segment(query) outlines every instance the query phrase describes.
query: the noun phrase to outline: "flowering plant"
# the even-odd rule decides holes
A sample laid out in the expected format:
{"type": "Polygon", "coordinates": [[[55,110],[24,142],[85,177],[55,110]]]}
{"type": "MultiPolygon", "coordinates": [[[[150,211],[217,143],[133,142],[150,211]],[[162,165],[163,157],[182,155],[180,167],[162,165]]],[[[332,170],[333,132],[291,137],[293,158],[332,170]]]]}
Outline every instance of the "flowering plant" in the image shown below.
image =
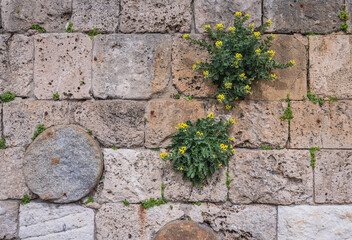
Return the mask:
{"type": "Polygon", "coordinates": [[[251,16],[248,14],[244,16],[241,12],[236,12],[233,26],[227,31],[224,28],[223,24],[217,24],[217,28],[214,32],[208,24],[204,28],[210,38],[211,43],[204,40],[199,40],[192,38],[189,34],[185,34],[183,38],[206,48],[210,55],[210,62],[202,62],[198,61],[193,67],[194,70],[202,70],[205,79],[212,79],[214,84],[218,86],[217,98],[219,102],[226,104],[226,108],[230,110],[232,106],[231,102],[248,94],[252,94],[251,87],[254,79],[261,79],[265,81],[274,80],[278,77],[270,71],[279,67],[281,69],[294,66],[295,64],[294,59],[287,63],[283,64],[276,62],[273,58],[275,52],[269,49],[271,46],[271,41],[275,38],[274,34],[264,37],[261,36],[267,28],[273,23],[269,20],[256,31],[253,24],[246,26],[243,25],[251,16]]]}
{"type": "Polygon", "coordinates": [[[230,137],[227,131],[231,125],[236,124],[234,119],[230,119],[229,121],[215,121],[213,113],[211,113],[206,118],[198,119],[194,126],[189,120],[185,123],[180,123],[176,128],[178,133],[172,137],[173,144],[167,147],[169,152],[162,152],[160,155],[164,161],[170,160],[174,166],[174,170],[182,172],[184,179],[188,179],[195,185],[202,187],[205,179],[211,177],[215,172],[215,171],[223,166],[228,166],[229,159],[235,152],[231,143],[234,139],[230,137]]]}

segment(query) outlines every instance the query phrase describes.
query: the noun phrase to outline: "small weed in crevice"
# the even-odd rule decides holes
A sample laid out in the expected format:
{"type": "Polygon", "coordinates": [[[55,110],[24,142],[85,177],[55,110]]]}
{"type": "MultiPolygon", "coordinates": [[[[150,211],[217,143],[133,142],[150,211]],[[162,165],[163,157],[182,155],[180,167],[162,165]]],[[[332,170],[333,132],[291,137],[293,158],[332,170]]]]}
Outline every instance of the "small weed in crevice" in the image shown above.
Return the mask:
{"type": "Polygon", "coordinates": [[[112,150],[118,150],[118,148],[114,146],[113,145],[112,150]]]}
{"type": "Polygon", "coordinates": [[[53,99],[54,101],[58,101],[60,98],[59,93],[57,92],[53,94],[53,99]]]}
{"type": "Polygon", "coordinates": [[[315,94],[312,94],[310,90],[308,90],[307,93],[307,97],[310,101],[314,103],[314,104],[319,103],[320,106],[322,106],[325,100],[322,98],[317,98],[315,94]]]}
{"type": "Polygon", "coordinates": [[[279,146],[275,149],[280,150],[286,149],[286,146],[282,147],[279,146]]]}
{"type": "Polygon", "coordinates": [[[336,97],[331,97],[328,99],[332,102],[338,102],[338,98],[336,97]]]}
{"type": "Polygon", "coordinates": [[[25,194],[21,200],[21,204],[24,205],[25,205],[31,202],[31,200],[29,196],[27,195],[29,194],[25,194]]]}
{"type": "Polygon", "coordinates": [[[193,205],[201,206],[199,205],[203,204],[199,201],[195,202],[192,202],[193,205]]]}
{"type": "Polygon", "coordinates": [[[148,121],[146,117],[144,117],[144,122],[146,123],[148,121]]]}
{"type": "Polygon", "coordinates": [[[98,32],[96,28],[94,27],[92,31],[87,31],[86,34],[90,36],[91,40],[92,40],[95,38],[93,37],[102,33],[98,32]]]}
{"type": "Polygon", "coordinates": [[[163,182],[161,185],[161,195],[163,199],[164,197],[164,191],[166,187],[166,186],[163,182]]]}
{"type": "Polygon", "coordinates": [[[6,149],[6,141],[4,137],[2,137],[0,143],[0,149],[6,149]]]}
{"type": "Polygon", "coordinates": [[[151,199],[142,201],[142,206],[145,210],[146,209],[156,206],[159,206],[167,203],[167,200],[164,198],[159,199],[149,198],[151,199]]]}
{"type": "Polygon", "coordinates": [[[174,99],[180,99],[181,96],[178,92],[174,97],[174,99]]]}
{"type": "Polygon", "coordinates": [[[69,22],[67,26],[66,31],[68,33],[73,33],[72,27],[73,29],[73,23],[71,22],[69,22]]]}
{"type": "Polygon", "coordinates": [[[93,197],[91,195],[85,203],[87,205],[89,203],[93,203],[94,201],[93,197]]]}
{"type": "Polygon", "coordinates": [[[33,25],[32,24],[31,29],[37,30],[41,33],[46,33],[46,30],[42,27],[38,25],[33,25]]]}
{"type": "Polygon", "coordinates": [[[16,14],[19,14],[20,12],[21,11],[17,9],[16,12],[16,14]]]}
{"type": "Polygon", "coordinates": [[[130,204],[130,203],[126,198],[123,202],[124,206],[129,206],[130,204]]]}
{"type": "Polygon", "coordinates": [[[229,171],[227,171],[226,174],[226,185],[227,189],[230,189],[230,185],[232,180],[229,178],[229,171]]]}
{"type": "Polygon", "coordinates": [[[151,149],[154,151],[158,151],[159,153],[160,149],[161,148],[155,148],[151,149]]]}
{"type": "Polygon", "coordinates": [[[271,150],[274,148],[271,146],[266,146],[265,145],[261,146],[261,149],[264,150],[271,150]]]}
{"type": "Polygon", "coordinates": [[[92,130],[88,129],[87,131],[87,135],[88,134],[92,136],[93,132],[92,134],[92,130]]]}
{"type": "Polygon", "coordinates": [[[189,96],[184,98],[186,99],[184,100],[189,101],[193,101],[194,100],[192,96],[189,96]]]}
{"type": "Polygon", "coordinates": [[[2,102],[10,102],[14,100],[16,96],[17,95],[13,94],[9,91],[5,92],[5,93],[1,95],[1,98],[2,102]]]}
{"type": "Polygon", "coordinates": [[[37,137],[38,136],[47,129],[44,125],[45,124],[39,124],[37,127],[37,129],[34,133],[33,137],[31,139],[33,142],[37,137]]]}
{"type": "Polygon", "coordinates": [[[315,151],[320,151],[320,147],[313,147],[309,149],[310,154],[311,158],[310,166],[311,166],[314,171],[316,160],[316,156],[315,151]]]}
{"type": "Polygon", "coordinates": [[[288,104],[286,109],[285,110],[283,115],[281,117],[280,115],[280,120],[283,121],[287,120],[290,127],[290,123],[293,118],[293,114],[291,106],[290,94],[288,92],[286,99],[281,99],[280,101],[284,102],[288,102],[286,103],[288,104]]]}
{"type": "Polygon", "coordinates": [[[338,16],[342,22],[341,27],[340,25],[340,29],[346,33],[348,28],[347,20],[349,19],[349,16],[346,9],[346,4],[342,4],[341,7],[342,10],[341,11],[339,15],[338,16]]]}
{"type": "Polygon", "coordinates": [[[201,212],[201,215],[204,216],[205,214],[205,212],[201,212]]]}
{"type": "Polygon", "coordinates": [[[173,208],[173,206],[172,205],[169,206],[170,208],[171,211],[173,208]]]}

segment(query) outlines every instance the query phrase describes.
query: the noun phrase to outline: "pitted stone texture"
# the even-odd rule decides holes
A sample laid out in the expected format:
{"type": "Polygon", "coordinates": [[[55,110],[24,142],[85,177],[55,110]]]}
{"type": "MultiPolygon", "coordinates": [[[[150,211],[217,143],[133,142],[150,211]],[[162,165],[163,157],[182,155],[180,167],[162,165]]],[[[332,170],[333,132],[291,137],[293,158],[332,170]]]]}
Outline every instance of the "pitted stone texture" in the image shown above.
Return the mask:
{"type": "Polygon", "coordinates": [[[195,101],[177,100],[153,100],[148,103],[146,110],[147,119],[148,119],[146,126],[146,141],[145,145],[149,148],[161,147],[165,147],[169,145],[171,141],[170,141],[169,137],[176,132],[175,127],[179,123],[185,122],[189,120],[191,121],[195,121],[199,118],[205,117],[205,113],[203,104],[199,102],[195,101]]]}
{"type": "Polygon", "coordinates": [[[105,168],[104,177],[104,186],[100,197],[103,202],[122,202],[125,198],[131,203],[137,203],[147,199],[160,197],[161,189],[163,169],[163,164],[158,151],[146,150],[136,150],[122,149],[116,150],[108,149],[104,149],[104,170],[105,168]]]}
{"type": "Polygon", "coordinates": [[[114,146],[119,147],[138,147],[143,145],[144,141],[144,120],[145,102],[126,101],[97,101],[95,102],[73,103],[71,107],[71,112],[73,120],[73,123],[83,126],[84,128],[92,130],[93,134],[98,140],[101,143],[106,147],[110,147],[114,146]]]}
{"type": "Polygon", "coordinates": [[[30,96],[31,88],[30,84],[33,79],[33,57],[34,45],[33,38],[18,34],[12,36],[5,34],[0,36],[0,69],[1,67],[0,76],[0,94],[5,92],[10,91],[18,96],[25,97],[30,96]]]}
{"type": "MultiPolygon", "coordinates": [[[[352,0],[345,0],[347,13],[350,15],[350,14],[352,11],[352,0]]],[[[352,33],[352,20],[351,15],[347,21],[348,27],[347,31],[348,33],[352,33]]]]}
{"type": "Polygon", "coordinates": [[[294,204],[311,203],[313,194],[313,173],[310,164],[310,156],[309,151],[289,150],[246,150],[236,149],[235,155],[230,162],[230,177],[231,181],[229,195],[231,202],[238,204],[258,203],[277,204],[287,205],[288,204],[294,204]]]}
{"type": "Polygon", "coordinates": [[[112,33],[116,31],[118,26],[119,20],[119,14],[120,0],[113,0],[109,1],[103,0],[94,1],[86,0],[73,0],[72,5],[72,16],[70,20],[73,24],[73,30],[84,31],[92,31],[95,27],[99,32],[108,33],[112,33]]]}
{"type": "Polygon", "coordinates": [[[165,89],[170,79],[171,57],[171,36],[158,35],[128,35],[118,34],[112,35],[97,36],[95,39],[94,49],[93,80],[93,91],[95,97],[104,99],[109,98],[138,99],[149,99],[153,94],[161,92],[165,89]]]}
{"type": "Polygon", "coordinates": [[[18,213],[19,205],[17,202],[7,201],[0,201],[0,239],[5,239],[3,240],[10,239],[15,239],[17,236],[18,216],[18,213]]]}
{"type": "Polygon", "coordinates": [[[290,207],[278,206],[278,239],[292,240],[301,239],[352,239],[352,206],[296,206],[290,207]]]}
{"type": "Polygon", "coordinates": [[[202,227],[194,222],[192,221],[178,221],[176,222],[170,223],[160,230],[154,239],[155,240],[172,240],[176,239],[193,240],[195,239],[200,240],[215,240],[219,239],[216,236],[210,229],[202,227]]]}
{"type": "Polygon", "coordinates": [[[171,32],[190,32],[192,19],[191,6],[191,1],[185,0],[121,0],[120,31],[124,33],[141,32],[158,32],[162,33],[171,32]]]}
{"type": "Polygon", "coordinates": [[[302,1],[291,0],[283,1],[279,0],[266,0],[264,3],[264,21],[270,19],[274,23],[267,29],[271,32],[286,33],[327,33],[340,30],[341,20],[337,17],[341,10],[341,5],[343,4],[343,0],[300,0],[302,1]]]}
{"type": "Polygon", "coordinates": [[[64,34],[41,34],[35,37],[35,59],[34,70],[35,96],[39,99],[53,99],[53,94],[58,92],[60,96],[60,99],[90,99],[91,77],[91,61],[92,41],[88,35],[79,33],[66,33],[64,34]]]}
{"type": "Polygon", "coordinates": [[[67,102],[60,102],[38,101],[29,100],[27,101],[16,100],[9,103],[4,104],[3,111],[3,119],[4,129],[3,133],[6,140],[7,147],[22,146],[27,146],[32,141],[31,139],[39,124],[44,124],[47,128],[54,125],[67,124],[70,122],[68,116],[69,111],[67,102]]]}
{"type": "Polygon", "coordinates": [[[344,98],[352,98],[352,89],[346,86],[352,86],[352,36],[346,35],[329,35],[325,36],[313,36],[309,37],[310,43],[309,53],[310,59],[309,61],[310,65],[309,71],[310,77],[310,88],[313,93],[323,97],[338,97],[339,99],[344,98]]]}
{"type": "Polygon", "coordinates": [[[6,31],[13,32],[26,31],[31,28],[32,25],[39,25],[44,28],[49,32],[65,32],[65,26],[69,19],[72,11],[71,6],[71,0],[3,0],[1,4],[1,12],[3,27],[6,31]]]}
{"type": "Polygon", "coordinates": [[[50,239],[64,240],[71,239],[81,239],[94,240],[94,211],[91,209],[72,204],[61,205],[38,202],[32,202],[25,205],[20,205],[19,222],[19,237],[22,239],[41,239],[39,240],[50,239]]]}
{"type": "Polygon", "coordinates": [[[276,35],[275,39],[272,43],[272,47],[270,48],[276,52],[274,60],[280,63],[287,63],[291,60],[295,60],[296,66],[283,69],[277,69],[273,71],[278,77],[275,81],[267,81],[259,80],[255,81],[252,88],[253,94],[248,96],[249,99],[258,100],[279,100],[286,97],[287,94],[290,93],[290,99],[295,100],[301,100],[303,95],[307,94],[307,55],[306,46],[308,45],[308,41],[306,37],[296,34],[294,35],[276,35]]]}
{"type": "Polygon", "coordinates": [[[309,148],[313,147],[334,148],[352,148],[352,102],[347,100],[341,101],[335,102],[325,102],[322,107],[309,101],[303,102],[292,102],[292,109],[294,118],[291,122],[290,134],[291,136],[291,147],[296,148],[309,148]]]}
{"type": "Polygon", "coordinates": [[[26,185],[25,179],[22,172],[23,164],[22,164],[24,152],[24,148],[8,148],[0,151],[0,176],[4,176],[0,178],[0,199],[21,199],[25,194],[29,194],[29,190],[26,185]]]}
{"type": "Polygon", "coordinates": [[[315,201],[318,203],[352,203],[352,184],[350,178],[352,171],[352,150],[322,150],[320,151],[315,151],[316,155],[315,180],[315,201]]]}
{"type": "Polygon", "coordinates": [[[251,14],[251,19],[247,22],[248,24],[255,23],[255,25],[259,27],[261,24],[262,7],[261,0],[250,0],[252,1],[237,0],[233,1],[233,0],[198,0],[194,2],[195,14],[195,20],[196,30],[199,34],[204,32],[203,26],[209,25],[216,30],[216,24],[222,23],[226,29],[233,25],[235,13],[240,11],[244,14],[251,14]]]}
{"type": "Polygon", "coordinates": [[[102,172],[103,166],[102,156],[99,147],[91,136],[87,134],[84,130],[76,126],[70,125],[63,125],[49,128],[37,137],[27,150],[24,159],[24,174],[28,187],[43,200],[51,201],[57,203],[65,203],[77,201],[88,194],[95,186],[99,180],[102,172]]]}
{"type": "MultiPolygon", "coordinates": [[[[188,41],[182,39],[182,36],[178,36],[173,39],[172,51],[173,65],[172,69],[173,83],[180,92],[187,96],[200,97],[216,97],[217,87],[211,82],[213,81],[204,79],[204,75],[199,71],[194,71],[191,67],[199,61],[206,62],[208,55],[207,50],[188,41]]],[[[196,35],[192,35],[192,37],[198,39],[203,39],[202,35],[198,34],[196,35]]]]}
{"type": "Polygon", "coordinates": [[[98,240],[113,239],[127,239],[150,240],[163,226],[172,221],[180,219],[184,217],[184,213],[181,209],[179,204],[172,204],[173,208],[171,209],[169,204],[167,204],[147,209],[143,209],[141,205],[134,205],[125,206],[121,203],[109,203],[103,205],[99,210],[96,217],[97,238],[98,240]]]}
{"type": "Polygon", "coordinates": [[[193,205],[190,210],[189,215],[193,221],[200,223],[208,223],[213,230],[217,232],[220,238],[225,240],[242,239],[251,239],[272,240],[276,234],[276,218],[277,212],[275,206],[257,205],[236,205],[230,206],[224,205],[206,204],[204,203],[199,206],[193,205]]]}

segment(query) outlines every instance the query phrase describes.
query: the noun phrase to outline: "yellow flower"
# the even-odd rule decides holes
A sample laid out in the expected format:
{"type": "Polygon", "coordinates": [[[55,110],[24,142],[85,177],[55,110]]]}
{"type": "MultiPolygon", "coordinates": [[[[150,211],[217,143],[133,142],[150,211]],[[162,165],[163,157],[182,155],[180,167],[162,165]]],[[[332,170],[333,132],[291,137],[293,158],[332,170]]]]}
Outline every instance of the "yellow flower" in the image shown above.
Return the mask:
{"type": "Polygon", "coordinates": [[[180,170],[183,171],[183,168],[181,166],[180,170]]]}
{"type": "Polygon", "coordinates": [[[178,127],[175,127],[176,130],[178,130],[178,127]]]}
{"type": "Polygon", "coordinates": [[[220,144],[220,148],[224,148],[225,145],[224,144],[220,144]]]}
{"type": "Polygon", "coordinates": [[[248,14],[244,15],[249,18],[252,16],[248,14]]]}
{"type": "Polygon", "coordinates": [[[272,57],[275,55],[275,51],[271,50],[266,52],[269,54],[270,54],[271,58],[272,57]]]}
{"type": "Polygon", "coordinates": [[[223,24],[215,24],[217,25],[217,29],[222,30],[223,30],[223,24]]]}
{"type": "Polygon", "coordinates": [[[167,155],[167,153],[163,151],[160,155],[163,160],[167,155]]]}
{"type": "Polygon", "coordinates": [[[234,153],[235,153],[235,149],[230,150],[234,153]]]}
{"type": "Polygon", "coordinates": [[[291,60],[290,62],[294,67],[296,64],[294,60],[291,60]]]}
{"type": "Polygon", "coordinates": [[[183,37],[183,39],[185,39],[189,38],[189,34],[184,34],[183,37]]]}
{"type": "Polygon", "coordinates": [[[267,22],[269,26],[272,25],[272,21],[270,20],[271,19],[267,20],[267,22]]]}
{"type": "Polygon", "coordinates": [[[199,130],[198,132],[197,130],[196,134],[200,134],[199,130]]]}
{"type": "Polygon", "coordinates": [[[252,88],[248,85],[246,85],[245,89],[251,90],[250,89],[252,88]]]}
{"type": "Polygon", "coordinates": [[[198,66],[201,62],[199,61],[197,61],[198,66]]]}
{"type": "Polygon", "coordinates": [[[234,141],[236,139],[233,137],[229,140],[234,141]]]}
{"type": "Polygon", "coordinates": [[[271,74],[272,81],[273,80],[274,80],[278,78],[276,74],[271,74]]]}
{"type": "Polygon", "coordinates": [[[201,133],[200,132],[200,136],[203,136],[205,134],[201,133]]]}
{"type": "Polygon", "coordinates": [[[254,34],[259,40],[260,36],[260,32],[254,32],[254,34]]]}
{"type": "Polygon", "coordinates": [[[238,16],[242,16],[242,13],[240,12],[236,12],[235,15],[238,16]]]}
{"type": "Polygon", "coordinates": [[[231,88],[232,84],[233,83],[225,83],[225,87],[227,88],[231,88]]]}
{"type": "Polygon", "coordinates": [[[261,49],[256,49],[255,51],[257,55],[260,55],[261,53],[261,49]]]}
{"type": "Polygon", "coordinates": [[[247,77],[246,78],[245,73],[242,73],[240,76],[241,78],[246,79],[247,77]]]}
{"type": "Polygon", "coordinates": [[[233,124],[236,124],[235,119],[230,118],[232,119],[228,120],[233,124]]]}
{"type": "Polygon", "coordinates": [[[234,63],[235,64],[235,68],[239,68],[238,63],[236,60],[234,63]]]}
{"type": "Polygon", "coordinates": [[[249,27],[253,28],[255,24],[253,23],[254,24],[250,24],[249,27]]]}
{"type": "Polygon", "coordinates": [[[205,30],[211,27],[209,26],[211,25],[206,25],[202,28],[205,30]]]}
{"type": "Polygon", "coordinates": [[[186,147],[182,147],[182,150],[186,150],[186,147]]]}
{"type": "Polygon", "coordinates": [[[222,46],[222,41],[218,41],[215,43],[216,47],[218,47],[222,46]]]}
{"type": "Polygon", "coordinates": [[[213,158],[216,158],[215,154],[214,156],[213,154],[213,158]]]}
{"type": "Polygon", "coordinates": [[[192,66],[193,70],[196,70],[197,65],[195,64],[192,66]]]}
{"type": "Polygon", "coordinates": [[[180,149],[179,148],[179,152],[182,154],[184,154],[184,150],[180,149]]]}
{"type": "Polygon", "coordinates": [[[229,27],[230,32],[231,31],[235,31],[236,29],[236,27],[229,27]]]}
{"type": "Polygon", "coordinates": [[[213,112],[212,114],[211,112],[208,116],[207,114],[207,118],[214,118],[213,112]]]}
{"type": "Polygon", "coordinates": [[[226,105],[226,109],[229,110],[233,107],[229,105],[226,105]]]}
{"type": "Polygon", "coordinates": [[[241,60],[242,56],[243,57],[241,53],[236,53],[236,58],[239,60],[241,60]]]}
{"type": "Polygon", "coordinates": [[[277,37],[274,35],[276,34],[274,34],[269,35],[273,38],[277,37]]]}
{"type": "Polygon", "coordinates": [[[209,74],[209,72],[208,71],[204,71],[203,73],[205,76],[206,78],[209,74]]]}
{"type": "Polygon", "coordinates": [[[220,166],[218,167],[222,166],[221,162],[218,166],[220,166]]]}
{"type": "Polygon", "coordinates": [[[223,102],[221,101],[225,99],[225,96],[221,94],[219,94],[218,97],[218,101],[221,102],[223,102]]]}

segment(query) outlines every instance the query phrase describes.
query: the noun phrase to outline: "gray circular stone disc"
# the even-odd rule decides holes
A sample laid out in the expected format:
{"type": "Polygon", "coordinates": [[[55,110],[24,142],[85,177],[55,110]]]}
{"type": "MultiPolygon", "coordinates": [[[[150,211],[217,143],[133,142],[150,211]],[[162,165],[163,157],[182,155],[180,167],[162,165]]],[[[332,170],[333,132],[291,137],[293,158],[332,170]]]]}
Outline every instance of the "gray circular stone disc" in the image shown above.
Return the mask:
{"type": "Polygon", "coordinates": [[[57,203],[66,203],[76,201],[87,195],[97,184],[101,175],[103,166],[102,155],[99,147],[91,136],[87,134],[84,130],[76,126],[70,125],[63,125],[49,128],[39,135],[29,147],[26,152],[24,158],[24,174],[27,185],[31,191],[38,195],[41,199],[57,203]]]}

